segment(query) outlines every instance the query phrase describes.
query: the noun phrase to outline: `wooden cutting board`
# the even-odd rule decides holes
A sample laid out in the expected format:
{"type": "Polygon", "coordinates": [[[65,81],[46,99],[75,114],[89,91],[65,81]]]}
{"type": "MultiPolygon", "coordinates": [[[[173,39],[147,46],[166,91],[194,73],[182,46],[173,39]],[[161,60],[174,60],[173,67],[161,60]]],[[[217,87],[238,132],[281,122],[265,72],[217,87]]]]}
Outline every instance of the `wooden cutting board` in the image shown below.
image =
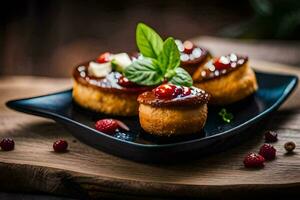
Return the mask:
{"type": "MultiPolygon", "coordinates": [[[[257,194],[264,195],[294,195],[299,194],[300,188],[300,94],[299,87],[283,106],[270,118],[265,126],[266,130],[270,129],[278,131],[279,141],[273,145],[277,148],[277,159],[266,163],[265,168],[258,170],[249,170],[244,168],[242,162],[245,155],[249,152],[256,152],[263,143],[263,136],[261,132],[253,132],[254,136],[244,143],[224,152],[187,162],[167,165],[138,163],[113,156],[92,148],[76,140],[60,125],[50,120],[15,112],[5,107],[4,103],[9,99],[27,97],[54,92],[71,87],[71,81],[67,79],[55,79],[31,77],[1,77],[0,82],[0,137],[11,137],[15,140],[16,146],[14,151],[6,152],[0,151],[0,188],[5,191],[40,192],[71,196],[80,198],[93,197],[129,199],[151,198],[172,199],[176,197],[201,197],[218,198],[249,197],[257,194]],[[60,138],[66,139],[70,145],[69,152],[61,154],[54,153],[52,149],[53,142],[60,138]],[[294,154],[286,156],[283,144],[290,140],[295,142],[299,145],[294,154]]],[[[296,74],[300,77],[300,70],[292,67],[256,61],[251,63],[255,68],[266,71],[296,74]]]]}

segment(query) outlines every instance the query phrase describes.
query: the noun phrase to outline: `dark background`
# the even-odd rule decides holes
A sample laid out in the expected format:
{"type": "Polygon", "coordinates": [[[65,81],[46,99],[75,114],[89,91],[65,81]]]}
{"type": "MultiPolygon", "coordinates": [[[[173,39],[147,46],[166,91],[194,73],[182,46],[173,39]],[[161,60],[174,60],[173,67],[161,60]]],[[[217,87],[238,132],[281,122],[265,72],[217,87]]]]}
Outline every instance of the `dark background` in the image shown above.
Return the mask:
{"type": "Polygon", "coordinates": [[[99,1],[35,0],[11,0],[2,3],[0,10],[1,19],[0,40],[0,75],[32,75],[55,76],[69,76],[72,67],[76,64],[95,57],[102,52],[107,51],[115,52],[132,51],[136,49],[135,42],[135,27],[138,22],[144,22],[155,28],[164,37],[171,35],[176,38],[185,39],[203,35],[241,38],[287,40],[298,40],[300,36],[300,1],[294,0],[247,0],[239,1],[229,0],[225,1],[219,0],[197,0],[191,1],[177,0],[151,1],[131,0],[123,1],[107,0],[99,1]]]}

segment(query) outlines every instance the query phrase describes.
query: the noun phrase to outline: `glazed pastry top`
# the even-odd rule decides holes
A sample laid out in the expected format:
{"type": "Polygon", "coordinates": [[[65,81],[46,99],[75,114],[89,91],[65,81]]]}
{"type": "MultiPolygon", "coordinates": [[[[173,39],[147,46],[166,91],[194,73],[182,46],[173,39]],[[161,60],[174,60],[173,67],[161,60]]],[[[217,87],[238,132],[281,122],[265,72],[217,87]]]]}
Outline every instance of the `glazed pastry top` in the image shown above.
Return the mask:
{"type": "Polygon", "coordinates": [[[139,95],[138,100],[139,103],[154,106],[160,107],[169,106],[184,106],[199,105],[208,103],[210,96],[210,95],[203,90],[199,89],[200,88],[192,87],[178,86],[170,84],[164,84],[150,91],[145,92],[139,95]]]}
{"type": "Polygon", "coordinates": [[[197,71],[197,78],[193,77],[196,81],[203,81],[213,79],[219,77],[228,73],[242,66],[248,62],[248,57],[235,54],[236,53],[231,53],[231,54],[214,59],[211,60],[205,64],[202,68],[197,71]]]}
{"type": "Polygon", "coordinates": [[[78,82],[84,85],[92,87],[96,89],[103,90],[111,92],[118,92],[135,93],[139,94],[148,90],[152,88],[150,87],[140,86],[136,84],[131,82],[123,76],[122,75],[121,73],[117,72],[111,72],[107,75],[104,77],[97,77],[93,76],[88,73],[89,63],[90,62],[86,62],[76,67],[73,72],[73,78],[78,82]]]}

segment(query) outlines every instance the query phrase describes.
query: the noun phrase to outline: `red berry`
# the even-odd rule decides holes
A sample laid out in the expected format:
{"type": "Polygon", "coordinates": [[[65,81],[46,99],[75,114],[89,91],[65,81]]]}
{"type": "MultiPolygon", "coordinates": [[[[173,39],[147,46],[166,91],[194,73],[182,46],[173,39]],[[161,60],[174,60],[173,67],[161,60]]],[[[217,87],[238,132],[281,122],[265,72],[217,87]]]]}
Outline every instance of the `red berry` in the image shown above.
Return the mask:
{"type": "Polygon", "coordinates": [[[111,54],[108,52],[106,52],[104,53],[98,56],[100,57],[97,58],[97,62],[100,63],[105,63],[110,61],[111,54]]]}
{"type": "Polygon", "coordinates": [[[100,119],[102,120],[98,120],[95,124],[95,128],[99,131],[104,133],[111,134],[115,133],[115,132],[119,127],[119,125],[117,121],[113,119],[100,119]]]}
{"type": "Polygon", "coordinates": [[[230,62],[229,58],[228,58],[224,56],[221,57],[216,60],[215,60],[213,64],[217,70],[221,70],[226,69],[230,67],[230,62]]]}
{"type": "Polygon", "coordinates": [[[137,83],[136,85],[135,83],[130,81],[124,76],[120,76],[118,79],[118,83],[120,86],[129,88],[130,87],[137,87],[137,83]]]}
{"type": "Polygon", "coordinates": [[[55,152],[66,152],[67,150],[68,145],[67,141],[63,140],[58,140],[53,143],[53,148],[55,152]]]}
{"type": "Polygon", "coordinates": [[[177,87],[175,85],[169,84],[163,84],[154,89],[155,96],[160,99],[171,99],[177,96],[176,91],[177,87]]]}
{"type": "Polygon", "coordinates": [[[3,151],[10,151],[14,149],[15,144],[13,139],[9,138],[5,138],[0,142],[0,146],[3,151]]]}
{"type": "Polygon", "coordinates": [[[192,88],[188,87],[183,86],[183,96],[187,96],[191,94],[191,89],[192,88]]]}
{"type": "Polygon", "coordinates": [[[192,42],[190,41],[186,41],[183,43],[184,49],[184,53],[189,54],[191,54],[194,48],[194,46],[192,42]]]}
{"type": "Polygon", "coordinates": [[[256,153],[252,153],[248,154],[245,158],[243,162],[245,167],[250,168],[259,168],[264,167],[264,164],[265,158],[260,155],[256,153]]]}
{"type": "Polygon", "coordinates": [[[183,91],[183,87],[177,86],[176,86],[174,94],[174,98],[175,97],[182,95],[184,90],[183,91]]]}
{"type": "Polygon", "coordinates": [[[277,137],[277,133],[273,131],[268,131],[266,132],[265,133],[265,141],[268,142],[275,142],[279,139],[277,137]]]}
{"type": "Polygon", "coordinates": [[[259,154],[265,158],[267,160],[271,160],[275,159],[276,155],[276,149],[270,144],[265,144],[263,145],[262,145],[260,149],[259,154]]]}

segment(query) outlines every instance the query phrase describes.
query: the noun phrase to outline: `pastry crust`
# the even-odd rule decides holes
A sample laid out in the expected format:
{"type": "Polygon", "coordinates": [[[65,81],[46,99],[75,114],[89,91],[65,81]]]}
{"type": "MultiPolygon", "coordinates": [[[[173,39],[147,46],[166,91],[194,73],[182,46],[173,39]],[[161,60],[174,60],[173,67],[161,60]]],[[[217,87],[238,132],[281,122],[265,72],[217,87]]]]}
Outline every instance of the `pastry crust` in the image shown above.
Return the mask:
{"type": "Polygon", "coordinates": [[[195,133],[200,133],[204,126],[207,118],[207,105],[203,104],[194,106],[184,106],[162,107],[155,107],[150,105],[140,104],[139,109],[139,118],[142,128],[147,132],[154,135],[160,136],[164,136],[183,135],[195,133]]]}
{"type": "Polygon", "coordinates": [[[256,77],[254,72],[248,65],[246,62],[244,65],[232,71],[227,74],[211,79],[198,82],[194,75],[194,86],[202,89],[211,94],[210,104],[219,105],[224,105],[236,102],[254,93],[258,88],[256,77]]]}
{"type": "Polygon", "coordinates": [[[100,90],[93,87],[82,84],[74,79],[73,90],[73,100],[81,106],[92,110],[98,112],[100,112],[111,115],[126,116],[134,116],[138,114],[138,104],[137,100],[138,94],[134,93],[118,93],[100,90]]]}

